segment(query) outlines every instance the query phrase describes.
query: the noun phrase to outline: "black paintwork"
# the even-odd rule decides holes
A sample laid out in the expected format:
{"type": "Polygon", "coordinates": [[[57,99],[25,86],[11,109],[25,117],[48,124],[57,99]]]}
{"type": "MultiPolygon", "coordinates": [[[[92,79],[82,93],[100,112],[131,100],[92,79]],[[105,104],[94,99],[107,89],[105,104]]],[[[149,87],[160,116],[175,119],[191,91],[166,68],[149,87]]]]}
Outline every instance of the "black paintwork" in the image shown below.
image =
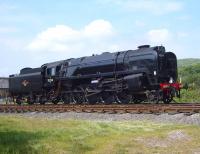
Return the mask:
{"type": "Polygon", "coordinates": [[[35,68],[33,69],[29,68],[28,70],[24,70],[22,69],[20,74],[18,75],[11,75],[9,78],[9,89],[12,94],[23,94],[36,93],[40,93],[42,90],[43,83],[42,81],[43,77],[42,72],[42,68],[35,68]]]}
{"type": "Polygon", "coordinates": [[[93,92],[100,91],[120,91],[119,87],[124,90],[128,90],[130,94],[131,93],[136,93],[141,91],[150,90],[157,90],[160,83],[167,82],[167,84],[171,78],[175,82],[177,79],[177,60],[175,54],[171,52],[166,52],[163,46],[150,47],[147,45],[143,45],[145,46],[140,46],[137,50],[133,50],[121,51],[112,53],[106,52],[99,55],[95,55],[91,56],[78,58],[59,61],[51,63],[47,63],[38,68],[25,68],[21,70],[19,75],[10,75],[10,92],[14,95],[41,95],[46,97],[50,97],[49,93],[53,93],[54,96],[59,97],[63,96],[65,93],[69,93],[74,92],[75,89],[80,89],[80,87],[84,89],[88,89],[93,92]],[[98,81],[98,83],[94,84],[95,81],[98,81]]]}

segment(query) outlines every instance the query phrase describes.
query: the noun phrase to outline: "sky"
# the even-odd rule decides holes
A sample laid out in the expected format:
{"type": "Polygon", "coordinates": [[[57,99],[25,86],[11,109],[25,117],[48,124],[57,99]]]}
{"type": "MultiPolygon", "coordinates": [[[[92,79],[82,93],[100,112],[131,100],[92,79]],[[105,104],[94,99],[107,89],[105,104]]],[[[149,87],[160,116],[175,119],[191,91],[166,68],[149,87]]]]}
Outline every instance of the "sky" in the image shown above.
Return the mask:
{"type": "Polygon", "coordinates": [[[114,52],[123,50],[136,49],[140,45],[148,44],[152,46],[159,45],[165,46],[166,50],[174,52],[178,59],[187,58],[200,58],[200,48],[199,44],[200,28],[200,22],[199,18],[200,12],[200,1],[194,0],[105,0],[31,0],[0,0],[0,54],[1,58],[0,63],[0,76],[6,76],[18,73],[23,67],[39,67],[45,63],[60,60],[85,56],[89,56],[93,54],[99,54],[103,52],[114,52]]]}

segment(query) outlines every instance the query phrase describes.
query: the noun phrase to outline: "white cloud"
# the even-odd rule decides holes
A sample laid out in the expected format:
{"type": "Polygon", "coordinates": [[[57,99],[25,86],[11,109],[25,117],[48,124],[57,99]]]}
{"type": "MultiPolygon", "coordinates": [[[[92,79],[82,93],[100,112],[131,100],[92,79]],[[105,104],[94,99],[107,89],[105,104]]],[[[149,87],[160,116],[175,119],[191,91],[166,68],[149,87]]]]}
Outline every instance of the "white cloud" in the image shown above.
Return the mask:
{"type": "Polygon", "coordinates": [[[114,30],[110,22],[103,20],[95,20],[90,23],[81,29],[80,30],[74,29],[66,25],[57,25],[54,27],[49,28],[38,34],[34,40],[28,44],[27,49],[28,49],[35,52],[39,51],[40,52],[52,52],[56,53],[60,52],[69,53],[69,54],[73,52],[73,55],[77,54],[76,53],[81,55],[85,54],[84,50],[90,50],[90,51],[95,49],[98,50],[105,50],[111,48],[112,44],[111,47],[106,41],[110,38],[109,37],[114,35],[114,30]]]}
{"type": "Polygon", "coordinates": [[[159,45],[163,45],[165,46],[167,51],[170,51],[175,53],[178,59],[183,58],[192,57],[192,53],[193,55],[194,53],[188,51],[186,44],[183,42],[188,42],[188,38],[187,38],[190,34],[191,33],[180,31],[176,32],[166,28],[162,28],[160,29],[154,29],[150,30],[145,34],[147,42],[148,43],[152,45],[150,46],[159,45]]]}
{"type": "Polygon", "coordinates": [[[155,29],[151,30],[147,33],[147,37],[150,42],[153,43],[161,44],[169,42],[172,36],[172,35],[169,31],[169,30],[164,28],[162,29],[155,29]]]}
{"type": "Polygon", "coordinates": [[[99,3],[109,4],[113,5],[114,4],[123,8],[124,8],[129,11],[134,11],[147,12],[152,13],[158,15],[167,14],[165,13],[175,12],[179,11],[183,9],[183,2],[179,1],[175,1],[171,0],[167,1],[167,0],[132,0],[101,0],[104,1],[99,3]]]}
{"type": "Polygon", "coordinates": [[[86,25],[83,31],[83,33],[85,36],[92,37],[96,37],[100,38],[105,36],[112,35],[113,33],[113,28],[110,22],[103,20],[96,20],[90,23],[91,24],[86,25]]]}

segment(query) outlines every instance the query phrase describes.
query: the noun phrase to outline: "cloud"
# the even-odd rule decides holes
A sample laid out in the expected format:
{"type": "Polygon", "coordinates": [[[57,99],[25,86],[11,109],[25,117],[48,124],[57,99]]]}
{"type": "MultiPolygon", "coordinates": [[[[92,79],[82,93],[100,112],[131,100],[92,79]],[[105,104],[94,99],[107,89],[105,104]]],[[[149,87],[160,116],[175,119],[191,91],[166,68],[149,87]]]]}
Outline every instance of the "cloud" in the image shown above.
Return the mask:
{"type": "MultiPolygon", "coordinates": [[[[178,59],[182,58],[191,57],[192,57],[192,53],[194,55],[193,51],[192,51],[190,47],[189,51],[190,49],[190,52],[188,52],[187,46],[185,46],[185,42],[187,42],[186,44],[188,43],[188,37],[191,34],[186,31],[174,31],[170,29],[165,28],[161,28],[159,29],[154,29],[147,31],[145,35],[144,34],[144,39],[148,42],[145,42],[151,44],[151,46],[157,45],[161,45],[165,46],[167,51],[171,51],[175,53],[178,59]]],[[[195,54],[197,54],[196,52],[195,54]]]]}
{"type": "Polygon", "coordinates": [[[161,0],[103,0],[103,1],[99,3],[108,4],[114,5],[112,4],[114,4],[123,8],[129,11],[136,11],[152,13],[158,15],[166,14],[168,13],[180,11],[183,9],[183,2],[179,1],[175,1],[169,0],[170,1],[165,0],[159,1],[161,0]]]}
{"type": "MultiPolygon", "coordinates": [[[[28,44],[26,48],[31,51],[35,52],[39,51],[40,52],[49,52],[60,53],[58,52],[71,53],[82,52],[85,50],[91,50],[95,48],[98,50],[108,49],[112,47],[114,45],[108,46],[107,41],[108,39],[115,34],[114,31],[112,24],[110,22],[100,19],[102,20],[97,20],[93,21],[81,29],[79,30],[73,28],[66,25],[57,25],[54,27],[47,28],[47,29],[41,32],[37,35],[35,39],[34,39],[28,44]]],[[[85,53],[80,53],[83,54],[85,53]]]]}
{"type": "Polygon", "coordinates": [[[105,36],[105,37],[113,34],[113,28],[110,22],[103,20],[96,20],[90,23],[91,24],[86,25],[83,31],[82,30],[83,34],[84,35],[88,37],[95,37],[100,38],[105,36]]]}
{"type": "Polygon", "coordinates": [[[168,29],[164,28],[162,29],[157,29],[149,30],[151,31],[147,32],[147,36],[148,40],[152,43],[159,44],[161,44],[169,42],[172,37],[172,35],[169,31],[168,29]]]}
{"type": "Polygon", "coordinates": [[[182,41],[188,37],[190,33],[182,31],[174,32],[173,30],[173,32],[169,30],[166,28],[162,28],[160,29],[154,29],[150,30],[146,33],[146,37],[149,43],[156,44],[168,44],[166,45],[174,44],[174,42],[182,41]]]}

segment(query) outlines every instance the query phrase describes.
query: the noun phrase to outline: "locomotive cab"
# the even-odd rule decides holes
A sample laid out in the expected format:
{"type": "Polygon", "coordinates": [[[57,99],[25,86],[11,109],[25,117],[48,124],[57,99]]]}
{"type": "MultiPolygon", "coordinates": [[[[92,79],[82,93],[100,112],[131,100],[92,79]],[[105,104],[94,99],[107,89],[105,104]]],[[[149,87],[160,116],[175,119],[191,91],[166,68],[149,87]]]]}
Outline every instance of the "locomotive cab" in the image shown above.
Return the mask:
{"type": "Polygon", "coordinates": [[[44,88],[46,89],[50,89],[54,87],[55,87],[57,77],[58,79],[60,75],[61,68],[63,61],[56,61],[58,62],[48,63],[43,65],[42,67],[44,71],[44,88]]]}

